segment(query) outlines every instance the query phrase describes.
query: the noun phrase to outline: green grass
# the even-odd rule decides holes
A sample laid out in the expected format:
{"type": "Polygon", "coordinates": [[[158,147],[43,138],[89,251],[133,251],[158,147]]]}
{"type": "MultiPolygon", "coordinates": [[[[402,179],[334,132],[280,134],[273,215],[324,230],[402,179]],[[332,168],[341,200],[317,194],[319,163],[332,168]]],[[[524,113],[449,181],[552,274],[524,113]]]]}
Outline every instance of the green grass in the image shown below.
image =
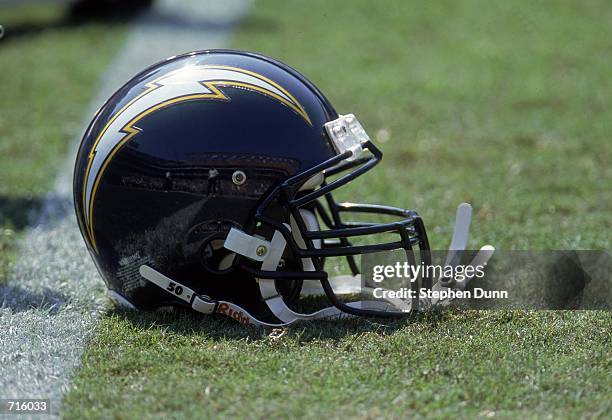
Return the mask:
{"type": "MultiPolygon", "coordinates": [[[[455,204],[465,200],[474,204],[473,246],[489,242],[502,249],[601,249],[610,247],[610,134],[612,130],[612,25],[612,8],[604,1],[538,1],[493,5],[486,1],[406,2],[260,0],[234,40],[234,47],[259,51],[286,61],[306,74],[327,94],[340,112],[355,112],[386,154],[382,166],[339,194],[342,198],[417,208],[426,220],[435,249],[447,247],[455,204]]],[[[312,323],[290,329],[281,338],[246,330],[230,321],[182,315],[111,312],[104,318],[85,355],[63,407],[65,418],[217,417],[282,418],[476,417],[484,416],[540,418],[610,417],[612,317],[609,312],[453,312],[431,317],[386,323],[370,320],[312,323]]],[[[48,36],[0,45],[0,61],[16,67],[2,76],[15,78],[0,97],[0,125],[4,155],[14,157],[0,167],[2,196],[39,197],[46,189],[65,143],[79,127],[79,107],[92,93],[91,85],[99,68],[90,68],[90,59],[103,61],[99,54],[81,59],[65,48],[103,28],[88,26],[53,30],[48,36]],[[51,73],[38,72],[39,88],[27,85],[25,67],[43,68],[32,55],[22,53],[40,43],[37,54],[53,63],[51,73]],[[64,82],[59,102],[37,92],[52,89],[65,72],[74,72],[79,86],[64,82]],[[27,110],[38,109],[36,124],[29,122],[27,110]],[[5,60],[6,50],[22,61],[5,60]],[[28,120],[28,130],[15,127],[28,120]],[[61,127],[57,121],[73,121],[61,127]]]]}
{"type": "Polygon", "coordinates": [[[230,320],[217,322],[190,316],[113,313],[104,320],[83,359],[83,365],[64,403],[66,418],[213,418],[410,418],[415,416],[467,418],[494,413],[501,418],[550,418],[603,417],[610,414],[610,317],[586,313],[455,312],[409,322],[380,323],[357,321],[329,322],[293,328],[278,338],[255,332],[249,333],[230,320]]]}
{"type": "Polygon", "coordinates": [[[0,41],[1,84],[0,101],[0,283],[5,277],[10,263],[15,257],[15,245],[20,233],[30,222],[31,214],[38,208],[52,184],[59,167],[65,163],[67,146],[80,132],[84,118],[83,109],[95,92],[99,77],[121,41],[124,33],[123,24],[114,25],[71,21],[66,16],[64,5],[27,5],[19,7],[0,6],[0,24],[4,26],[7,34],[0,41]]]}

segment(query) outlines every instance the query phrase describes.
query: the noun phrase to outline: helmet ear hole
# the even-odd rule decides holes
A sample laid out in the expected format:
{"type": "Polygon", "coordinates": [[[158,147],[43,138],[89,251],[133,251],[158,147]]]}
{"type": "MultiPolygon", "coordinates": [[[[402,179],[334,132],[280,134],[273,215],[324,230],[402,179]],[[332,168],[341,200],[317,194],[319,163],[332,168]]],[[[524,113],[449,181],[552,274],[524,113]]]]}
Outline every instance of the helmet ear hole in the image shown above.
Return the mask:
{"type": "Polygon", "coordinates": [[[207,272],[214,274],[225,274],[233,271],[234,267],[233,263],[236,256],[233,252],[226,250],[223,246],[223,240],[216,238],[208,241],[202,244],[200,248],[199,255],[200,263],[207,272]]]}
{"type": "Polygon", "coordinates": [[[222,258],[222,259],[219,264],[219,265],[218,269],[222,271],[231,268],[236,257],[236,253],[231,253],[222,258]]]}

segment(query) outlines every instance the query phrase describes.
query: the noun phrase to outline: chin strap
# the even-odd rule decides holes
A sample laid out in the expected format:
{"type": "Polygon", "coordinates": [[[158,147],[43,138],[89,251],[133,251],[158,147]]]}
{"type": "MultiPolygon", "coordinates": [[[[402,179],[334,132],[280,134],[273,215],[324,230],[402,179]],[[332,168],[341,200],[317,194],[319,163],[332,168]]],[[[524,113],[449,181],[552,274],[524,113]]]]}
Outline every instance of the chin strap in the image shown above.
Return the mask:
{"type": "Polygon", "coordinates": [[[146,265],[142,265],[139,270],[140,274],[147,280],[170,293],[176,296],[190,305],[193,310],[205,314],[220,314],[230,317],[246,326],[273,327],[282,327],[290,325],[297,321],[312,319],[349,317],[350,315],[345,313],[334,307],[325,308],[312,314],[298,314],[292,311],[284,305],[273,304],[269,306],[273,313],[283,322],[277,323],[268,323],[260,320],[238,305],[230,302],[213,300],[206,296],[200,295],[188,287],[164,275],[158,271],[146,265]],[[290,312],[282,314],[283,306],[290,312]]]}

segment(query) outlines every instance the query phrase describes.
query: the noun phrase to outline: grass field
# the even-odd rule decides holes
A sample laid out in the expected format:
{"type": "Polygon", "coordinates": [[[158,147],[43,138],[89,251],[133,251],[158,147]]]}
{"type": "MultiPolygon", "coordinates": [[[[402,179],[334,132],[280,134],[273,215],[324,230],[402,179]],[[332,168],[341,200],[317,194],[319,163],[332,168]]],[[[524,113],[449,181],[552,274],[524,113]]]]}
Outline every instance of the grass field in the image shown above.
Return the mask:
{"type": "MultiPolygon", "coordinates": [[[[349,1],[340,2],[259,0],[234,39],[234,47],[259,51],[287,62],[305,73],[326,93],[341,113],[354,112],[386,153],[382,166],[341,193],[340,198],[415,207],[424,216],[435,249],[447,247],[455,205],[464,200],[474,204],[473,247],[488,242],[501,249],[603,249],[610,248],[612,85],[612,8],[604,1],[544,1],[501,4],[467,0],[430,3],[349,1]]],[[[612,410],[612,315],[608,312],[447,312],[442,315],[395,322],[360,320],[306,324],[290,329],[282,337],[246,330],[228,320],[212,320],[190,315],[145,314],[111,311],[103,318],[62,407],[65,418],[180,418],[239,417],[256,418],[503,417],[546,418],[609,417],[612,410]]],[[[100,67],[81,60],[75,50],[84,38],[104,29],[97,24],[52,30],[57,40],[32,39],[19,48],[40,48],[39,56],[57,45],[65,57],[54,71],[74,71],[80,82],[62,87],[74,99],[59,102],[53,118],[42,112],[57,104],[30,87],[11,86],[0,95],[0,128],[4,158],[1,169],[0,197],[34,197],[15,204],[0,204],[6,230],[19,230],[15,218],[50,186],[49,179],[65,145],[78,126],[80,106],[87,101],[100,67]],[[55,138],[51,143],[26,141],[24,131],[13,128],[26,110],[39,109],[39,118],[27,134],[55,138]],[[60,128],[57,121],[70,121],[60,128]]],[[[18,57],[18,40],[3,46],[0,40],[0,60],[13,50],[18,57]]],[[[11,74],[29,66],[24,57],[11,74]]],[[[101,65],[109,57],[99,53],[93,60],[101,65]]]]}
{"type": "Polygon", "coordinates": [[[0,6],[0,24],[6,28],[6,37],[0,41],[1,90],[0,97],[0,250],[0,282],[5,278],[7,269],[15,256],[15,245],[20,233],[30,222],[31,215],[40,206],[53,182],[59,166],[64,164],[67,147],[74,138],[80,135],[84,107],[96,90],[99,77],[106,67],[124,33],[124,24],[85,23],[68,19],[63,5],[26,5],[19,7],[0,6]],[[95,44],[95,55],[91,52],[95,44]]]}

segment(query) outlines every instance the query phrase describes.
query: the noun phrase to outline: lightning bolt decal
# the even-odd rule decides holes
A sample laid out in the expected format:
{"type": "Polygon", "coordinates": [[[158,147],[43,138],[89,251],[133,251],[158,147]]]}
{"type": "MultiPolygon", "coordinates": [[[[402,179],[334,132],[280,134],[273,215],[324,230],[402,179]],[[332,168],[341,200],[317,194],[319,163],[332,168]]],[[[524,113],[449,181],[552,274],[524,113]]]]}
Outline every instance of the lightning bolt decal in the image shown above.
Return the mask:
{"type": "Polygon", "coordinates": [[[312,125],[310,118],[300,103],[287,91],[275,82],[254,72],[230,66],[212,65],[197,65],[182,68],[169,73],[145,85],[146,89],[116,112],[100,132],[89,153],[82,194],[82,202],[87,233],[95,251],[98,252],[93,226],[93,210],[96,193],[102,176],[115,154],[132,138],[142,130],[135,125],[149,114],[173,104],[195,99],[209,99],[227,101],[231,99],[219,89],[225,87],[236,87],[252,91],[269,97],[289,107],[308,124],[312,125]]]}

